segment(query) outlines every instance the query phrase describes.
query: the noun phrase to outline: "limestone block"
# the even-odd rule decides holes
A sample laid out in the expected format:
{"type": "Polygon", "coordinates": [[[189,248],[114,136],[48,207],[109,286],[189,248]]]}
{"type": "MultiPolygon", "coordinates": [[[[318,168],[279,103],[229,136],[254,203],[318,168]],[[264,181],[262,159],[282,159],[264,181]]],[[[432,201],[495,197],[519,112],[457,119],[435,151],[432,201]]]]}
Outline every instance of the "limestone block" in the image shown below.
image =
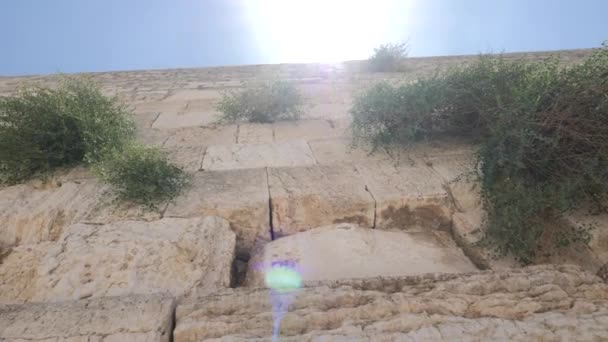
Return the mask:
{"type": "Polygon", "coordinates": [[[168,158],[172,163],[186,171],[193,172],[200,170],[202,166],[202,162],[205,149],[203,146],[187,146],[183,147],[175,147],[163,149],[168,153],[168,158]]]}
{"type": "Polygon", "coordinates": [[[450,190],[450,194],[457,210],[461,212],[465,212],[475,210],[482,207],[481,192],[481,186],[477,180],[477,176],[475,172],[475,160],[473,155],[469,154],[446,154],[427,158],[424,161],[441,176],[446,187],[450,190]]]}
{"type": "Polygon", "coordinates": [[[315,161],[313,154],[306,141],[296,140],[287,142],[247,145],[248,144],[217,145],[209,146],[205,154],[203,161],[203,170],[221,170],[244,169],[271,167],[290,167],[314,165],[315,161]]]}
{"type": "Polygon", "coordinates": [[[176,147],[207,146],[219,144],[231,144],[236,143],[237,125],[226,125],[228,126],[206,127],[190,127],[172,130],[168,137],[164,143],[163,147],[167,148],[176,147]]]}
{"type": "Polygon", "coordinates": [[[238,134],[237,143],[242,144],[259,144],[272,143],[274,139],[273,136],[273,130],[271,124],[254,123],[243,123],[238,125],[238,134]]]}
{"type": "Polygon", "coordinates": [[[351,105],[347,103],[330,103],[328,104],[315,104],[311,107],[306,110],[303,116],[306,118],[315,119],[337,119],[346,118],[350,116],[349,112],[351,105]]]}
{"type": "Polygon", "coordinates": [[[331,124],[326,120],[302,120],[298,121],[287,121],[277,122],[272,125],[274,133],[274,139],[276,142],[303,139],[301,140],[321,139],[325,139],[339,136],[341,132],[333,128],[331,124]]]}
{"type": "Polygon", "coordinates": [[[142,113],[137,113],[133,115],[133,118],[137,127],[141,129],[148,129],[152,127],[152,125],[158,117],[159,116],[159,112],[146,112],[142,113]]]}
{"type": "Polygon", "coordinates": [[[170,131],[164,130],[159,130],[151,128],[147,129],[141,128],[137,128],[135,135],[135,140],[145,145],[158,147],[163,145],[168,138],[172,135],[170,131]]]}
{"type": "Polygon", "coordinates": [[[283,299],[292,302],[280,323],[279,336],[281,341],[488,341],[496,340],[523,341],[550,340],[587,341],[608,339],[608,285],[599,278],[574,266],[536,266],[527,268],[459,274],[430,274],[419,276],[328,281],[304,288],[290,295],[274,296],[267,290],[243,288],[227,290],[177,307],[174,341],[181,342],[229,340],[234,341],[265,341],[270,339],[273,329],[273,316],[272,303],[283,299]]]}
{"type": "Polygon", "coordinates": [[[448,194],[442,185],[441,179],[428,167],[420,163],[410,164],[402,163],[398,165],[394,163],[376,162],[378,163],[357,164],[357,169],[362,176],[369,191],[375,200],[376,204],[376,227],[383,229],[394,229],[416,231],[431,229],[448,231],[450,227],[451,206],[448,194]]]}
{"type": "Polygon", "coordinates": [[[331,139],[314,140],[310,140],[309,144],[318,163],[322,165],[330,165],[338,163],[374,163],[380,161],[390,162],[392,158],[382,147],[375,150],[368,146],[353,146],[351,138],[329,138],[331,139]]]}
{"type": "Polygon", "coordinates": [[[99,189],[95,182],[85,182],[80,184],[75,182],[57,183],[47,188],[38,189],[31,185],[19,185],[5,188],[0,191],[0,204],[4,204],[0,210],[0,245],[10,246],[56,240],[61,234],[63,229],[67,226],[83,219],[92,211],[99,198],[99,189]]]}
{"type": "Polygon", "coordinates": [[[461,273],[475,271],[476,268],[455,244],[447,245],[435,237],[431,232],[415,233],[394,232],[363,228],[353,224],[345,223],[313,229],[285,237],[268,243],[252,259],[247,277],[247,286],[264,287],[264,274],[276,262],[293,262],[301,275],[304,282],[334,280],[356,278],[369,278],[414,275],[429,273],[461,273]]]}
{"type": "Polygon", "coordinates": [[[269,180],[272,211],[272,219],[275,236],[279,237],[322,226],[338,223],[356,223],[364,227],[372,227],[374,220],[374,201],[371,195],[366,191],[364,181],[352,165],[334,165],[332,166],[322,166],[287,168],[275,168],[269,169],[269,180]]]}
{"type": "Polygon", "coordinates": [[[99,298],[48,304],[28,304],[22,305],[0,306],[0,341],[12,342],[23,341],[59,341],[82,342],[94,341],[99,342],[137,341],[142,342],[167,342],[171,340],[172,332],[172,320],[175,304],[173,298],[156,295],[133,295],[128,296],[105,298],[99,298]]]}
{"type": "Polygon", "coordinates": [[[221,92],[217,90],[211,89],[180,89],[175,91],[171,91],[169,95],[163,102],[179,102],[189,100],[204,100],[217,99],[221,98],[221,92]]]}
{"type": "Polygon", "coordinates": [[[172,129],[195,126],[211,126],[218,120],[214,113],[197,112],[179,113],[170,113],[162,112],[153,123],[152,128],[159,129],[172,129]]]}
{"type": "Polygon", "coordinates": [[[164,217],[194,217],[204,215],[212,215],[222,217],[229,221],[231,227],[237,236],[237,252],[248,254],[256,245],[270,240],[269,201],[267,175],[265,169],[253,169],[249,170],[213,171],[197,172],[193,177],[191,186],[169,206],[165,212],[164,217]]]}
{"type": "Polygon", "coordinates": [[[116,296],[131,294],[168,293],[177,297],[205,294],[229,286],[231,265],[234,257],[235,237],[227,221],[216,217],[198,218],[191,219],[167,218],[153,222],[127,221],[104,225],[75,224],[67,228],[57,242],[45,244],[42,252],[37,244],[17,247],[0,266],[0,274],[8,275],[8,283],[3,277],[3,286],[19,289],[0,294],[3,303],[28,302],[53,302],[93,297],[116,296]],[[25,267],[24,271],[17,271],[20,267],[25,267]],[[25,260],[33,263],[23,264],[25,260]]]}
{"type": "Polygon", "coordinates": [[[150,102],[146,102],[140,103],[136,105],[136,112],[171,112],[175,113],[182,112],[185,110],[187,103],[186,101],[174,101],[170,102],[164,101],[154,101],[150,102]]]}

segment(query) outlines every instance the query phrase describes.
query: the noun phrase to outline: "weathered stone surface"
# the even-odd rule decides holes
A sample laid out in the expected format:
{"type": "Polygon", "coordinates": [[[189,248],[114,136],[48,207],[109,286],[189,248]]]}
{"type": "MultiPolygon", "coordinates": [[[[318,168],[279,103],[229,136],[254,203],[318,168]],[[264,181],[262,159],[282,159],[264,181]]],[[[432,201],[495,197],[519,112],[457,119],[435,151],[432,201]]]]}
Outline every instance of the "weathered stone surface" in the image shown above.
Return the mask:
{"type": "Polygon", "coordinates": [[[135,341],[144,342],[167,342],[171,340],[173,315],[175,304],[173,298],[156,295],[133,295],[128,296],[105,298],[100,298],[49,304],[28,304],[22,305],[0,306],[0,341],[12,342],[23,341],[40,341],[57,342],[61,341],[80,342],[86,342],[90,341],[101,342],[135,341]]]}
{"type": "Polygon", "coordinates": [[[269,199],[266,169],[252,169],[250,170],[212,171],[198,172],[193,177],[191,186],[169,206],[165,212],[164,217],[194,217],[204,215],[212,215],[222,217],[229,221],[231,227],[237,235],[237,253],[247,253],[259,243],[270,241],[269,199]]]}
{"type": "Polygon", "coordinates": [[[168,154],[169,159],[172,163],[186,171],[194,172],[200,170],[202,166],[202,162],[205,149],[203,146],[188,146],[184,147],[176,147],[168,148],[164,149],[168,154]]]}
{"type": "Polygon", "coordinates": [[[66,226],[84,219],[91,211],[98,200],[98,186],[94,183],[87,182],[79,184],[74,182],[66,182],[64,183],[57,183],[41,188],[37,188],[31,184],[12,186],[0,190],[0,246],[10,246],[56,240],[66,226]]]}
{"type": "Polygon", "coordinates": [[[175,113],[182,112],[186,108],[187,102],[185,101],[174,101],[170,102],[164,101],[157,101],[153,102],[148,102],[140,103],[136,105],[136,111],[141,113],[146,112],[171,112],[175,113]]]}
{"type": "Polygon", "coordinates": [[[154,146],[158,147],[163,145],[171,135],[171,132],[166,130],[160,130],[149,128],[150,129],[138,128],[136,131],[135,137],[137,141],[145,145],[154,146]]]}
{"type": "Polygon", "coordinates": [[[327,104],[314,104],[311,108],[307,108],[303,116],[310,119],[338,119],[345,118],[349,116],[349,112],[351,105],[347,103],[331,103],[327,104]]]}
{"type": "Polygon", "coordinates": [[[357,162],[364,164],[369,163],[373,164],[380,161],[389,162],[393,160],[386,150],[379,148],[374,151],[371,147],[365,146],[352,146],[352,138],[331,138],[329,139],[311,140],[308,142],[318,163],[322,165],[329,165],[346,162],[351,163],[357,162]]]}
{"type": "Polygon", "coordinates": [[[133,116],[136,126],[140,129],[148,129],[152,127],[152,125],[158,117],[160,115],[159,112],[147,112],[143,113],[138,113],[134,115],[133,116]]]}
{"type": "MultiPolygon", "coordinates": [[[[432,274],[421,276],[394,278],[382,278],[325,282],[301,290],[292,295],[293,301],[281,322],[280,333],[281,341],[382,341],[459,340],[470,341],[503,340],[516,341],[549,340],[587,341],[608,339],[608,286],[597,277],[574,266],[536,266],[527,268],[464,274],[432,274]]],[[[237,341],[248,340],[267,341],[272,334],[273,316],[269,291],[261,289],[240,289],[226,291],[200,299],[196,302],[177,306],[177,323],[174,335],[175,342],[226,340],[237,341]]]]}
{"type": "Polygon", "coordinates": [[[211,126],[218,120],[214,113],[192,112],[186,113],[161,113],[153,123],[152,128],[157,129],[172,129],[195,126],[211,126]]]}
{"type": "Polygon", "coordinates": [[[319,139],[326,139],[340,136],[342,132],[332,127],[332,125],[326,120],[303,120],[299,121],[287,121],[277,122],[272,125],[274,136],[274,141],[278,142],[302,139],[304,140],[319,139]]]}
{"type": "Polygon", "coordinates": [[[245,144],[221,145],[215,145],[208,147],[203,160],[203,170],[221,170],[244,169],[271,167],[291,167],[312,165],[316,164],[313,154],[306,141],[301,141],[297,140],[287,142],[249,145],[245,144]]]}
{"type": "Polygon", "coordinates": [[[209,146],[219,144],[231,144],[236,143],[237,125],[227,125],[229,126],[206,127],[195,127],[183,128],[170,131],[170,134],[164,143],[163,147],[167,148],[176,147],[209,146]]]}
{"type": "Polygon", "coordinates": [[[386,162],[364,164],[357,164],[357,169],[362,176],[369,191],[375,200],[376,204],[376,227],[384,229],[395,229],[412,231],[432,229],[441,230],[449,230],[450,224],[451,206],[448,194],[443,187],[441,179],[429,168],[421,163],[411,164],[402,163],[398,165],[386,162]]]}
{"type": "Polygon", "coordinates": [[[9,275],[8,281],[3,279],[3,288],[20,289],[0,293],[0,302],[7,303],[34,302],[52,302],[92,297],[115,296],[130,294],[169,293],[176,297],[205,294],[230,285],[230,267],[234,257],[235,237],[227,221],[216,217],[199,218],[190,219],[168,218],[153,222],[126,221],[105,225],[76,224],[67,228],[57,242],[40,245],[26,245],[15,248],[0,266],[0,274],[9,275]],[[22,266],[23,271],[15,271],[22,266]]]}
{"type": "Polygon", "coordinates": [[[238,131],[237,144],[262,144],[271,143],[274,141],[272,125],[271,124],[253,123],[242,123],[238,125],[238,131]]]}
{"type": "Polygon", "coordinates": [[[374,222],[374,201],[372,197],[366,190],[364,181],[352,165],[335,165],[333,166],[322,166],[287,168],[275,168],[269,169],[269,180],[272,211],[272,219],[275,236],[284,236],[322,226],[338,223],[356,223],[364,227],[372,227],[374,222]]]}
{"type": "Polygon", "coordinates": [[[218,99],[221,97],[221,93],[217,90],[207,89],[179,89],[181,90],[172,91],[163,102],[179,102],[187,100],[205,100],[218,99]]]}
{"type": "Polygon", "coordinates": [[[255,254],[250,263],[250,269],[247,275],[247,286],[264,287],[264,274],[274,263],[286,261],[296,264],[304,282],[334,280],[356,278],[373,278],[378,277],[416,275],[428,273],[461,273],[475,271],[475,267],[455,244],[444,243],[445,239],[439,239],[431,232],[412,233],[392,232],[359,227],[353,224],[344,223],[314,229],[289,236],[265,244],[264,249],[255,254]]]}
{"type": "Polygon", "coordinates": [[[443,155],[424,158],[425,162],[440,175],[447,189],[448,188],[456,210],[462,212],[479,210],[482,206],[481,200],[480,185],[477,181],[474,156],[470,154],[450,154],[446,151],[443,155]]]}

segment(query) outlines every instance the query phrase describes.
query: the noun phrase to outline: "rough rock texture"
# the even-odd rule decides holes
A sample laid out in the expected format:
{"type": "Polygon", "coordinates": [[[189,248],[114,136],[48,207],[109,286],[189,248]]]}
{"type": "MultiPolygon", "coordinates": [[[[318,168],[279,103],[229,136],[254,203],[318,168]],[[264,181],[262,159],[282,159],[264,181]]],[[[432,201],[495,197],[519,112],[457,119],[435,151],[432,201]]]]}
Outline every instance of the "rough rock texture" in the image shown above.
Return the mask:
{"type": "MultiPolygon", "coordinates": [[[[281,322],[280,333],[282,341],[435,341],[439,340],[478,341],[494,340],[523,341],[598,341],[608,339],[608,286],[597,277],[574,266],[538,266],[497,272],[491,271],[467,274],[432,274],[416,277],[364,279],[328,282],[300,290],[292,296],[293,301],[281,322]]],[[[268,290],[260,289],[240,289],[227,291],[203,298],[195,302],[178,306],[176,315],[177,323],[173,341],[180,342],[224,340],[235,341],[247,340],[268,341],[272,332],[273,318],[268,290]]]]}
{"type": "Polygon", "coordinates": [[[150,342],[169,342],[172,332],[172,320],[175,304],[173,298],[156,295],[134,295],[120,297],[102,298],[47,304],[33,304],[0,306],[0,341],[12,342],[23,341],[34,341],[57,342],[63,341],[78,342],[112,342],[127,341],[150,342]]]}
{"type": "Polygon", "coordinates": [[[247,254],[258,244],[262,244],[271,239],[270,232],[269,198],[267,180],[267,174],[265,169],[252,169],[249,170],[209,171],[196,173],[193,177],[191,186],[169,206],[165,212],[164,217],[194,217],[204,215],[210,215],[222,217],[229,221],[232,229],[237,234],[237,254],[247,254]]]}
{"type": "Polygon", "coordinates": [[[431,232],[409,233],[386,231],[359,227],[353,224],[343,223],[302,232],[273,241],[265,245],[263,250],[255,254],[249,264],[250,269],[247,275],[247,286],[264,287],[264,272],[277,262],[291,262],[297,265],[304,282],[334,280],[342,279],[416,275],[428,273],[462,273],[474,271],[475,267],[455,244],[447,242],[449,238],[440,239],[431,232]]]}
{"type": "Polygon", "coordinates": [[[421,163],[409,164],[403,161],[398,163],[381,162],[365,164],[357,163],[357,170],[362,176],[365,181],[365,185],[375,200],[376,206],[376,216],[375,227],[383,229],[397,229],[411,231],[430,230],[449,230],[450,225],[451,205],[448,194],[443,186],[442,180],[428,167],[421,163]]]}
{"type": "Polygon", "coordinates": [[[175,296],[199,295],[230,286],[230,267],[234,258],[235,236],[226,220],[215,217],[189,219],[167,218],[152,222],[126,221],[105,225],[76,224],[67,228],[56,243],[19,246],[0,265],[0,290],[0,303],[47,302],[106,296],[115,296],[128,294],[168,292],[175,296]]]}
{"type": "Polygon", "coordinates": [[[82,219],[88,215],[98,200],[101,190],[96,183],[85,183],[67,182],[41,185],[37,187],[30,184],[12,186],[0,190],[0,246],[13,246],[21,244],[28,244],[56,240],[61,234],[65,227],[82,219]]]}
{"type": "Polygon", "coordinates": [[[374,200],[365,187],[365,183],[352,165],[336,165],[332,166],[323,166],[288,168],[277,168],[269,169],[269,179],[274,235],[279,237],[326,225],[338,223],[356,223],[365,227],[372,227],[374,222],[374,200]]]}
{"type": "Polygon", "coordinates": [[[369,163],[372,164],[381,161],[392,161],[392,159],[385,149],[379,147],[374,151],[372,147],[359,144],[358,146],[352,146],[352,138],[329,138],[309,141],[310,146],[318,163],[322,165],[330,165],[338,163],[347,162],[369,163]]]}
{"type": "Polygon", "coordinates": [[[271,167],[292,167],[314,165],[316,162],[309,146],[306,141],[297,140],[293,141],[279,143],[251,144],[215,145],[208,147],[203,160],[203,170],[221,170],[244,169],[271,167]]]}

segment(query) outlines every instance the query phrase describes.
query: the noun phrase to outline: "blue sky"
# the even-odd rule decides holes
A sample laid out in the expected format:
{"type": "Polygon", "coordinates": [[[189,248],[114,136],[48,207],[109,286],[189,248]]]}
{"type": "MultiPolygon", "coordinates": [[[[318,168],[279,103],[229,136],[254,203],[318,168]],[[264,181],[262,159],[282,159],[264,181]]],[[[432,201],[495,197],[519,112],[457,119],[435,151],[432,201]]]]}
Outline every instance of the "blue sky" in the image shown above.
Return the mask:
{"type": "Polygon", "coordinates": [[[409,40],[412,56],[471,54],[482,52],[549,50],[596,47],[608,38],[608,0],[281,0],[0,0],[0,75],[11,75],[65,72],[101,71],[290,62],[334,61],[348,59],[362,59],[369,55],[374,47],[382,43],[409,40]]]}

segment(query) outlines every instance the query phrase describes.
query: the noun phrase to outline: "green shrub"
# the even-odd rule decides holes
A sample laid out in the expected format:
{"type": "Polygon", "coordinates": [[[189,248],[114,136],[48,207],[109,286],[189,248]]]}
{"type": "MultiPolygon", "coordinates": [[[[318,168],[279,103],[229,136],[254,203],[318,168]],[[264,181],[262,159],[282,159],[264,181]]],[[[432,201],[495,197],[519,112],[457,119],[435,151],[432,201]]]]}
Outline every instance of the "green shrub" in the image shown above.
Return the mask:
{"type": "Polygon", "coordinates": [[[184,171],[168,162],[166,153],[156,148],[151,148],[136,144],[130,144],[120,149],[115,150],[108,154],[104,160],[95,166],[96,173],[105,181],[113,186],[117,193],[119,199],[147,206],[154,207],[163,201],[172,199],[179,194],[187,182],[187,176],[184,171]]]}
{"type": "Polygon", "coordinates": [[[246,89],[240,92],[227,92],[219,102],[217,108],[222,114],[220,120],[224,122],[232,122],[243,121],[263,123],[274,122],[280,120],[295,120],[299,119],[302,113],[303,99],[299,91],[293,84],[283,81],[276,81],[272,83],[264,84],[246,89]]]}
{"type": "Polygon", "coordinates": [[[115,99],[104,96],[97,85],[88,79],[78,78],[65,78],[55,90],[37,85],[25,87],[14,97],[0,97],[0,181],[12,183],[26,179],[36,174],[45,173],[57,167],[83,162],[93,163],[97,161],[109,150],[131,139],[134,126],[131,118],[124,105],[115,99]]]}
{"type": "Polygon", "coordinates": [[[406,58],[409,52],[409,47],[407,43],[403,43],[399,44],[388,44],[382,45],[378,48],[374,49],[374,52],[368,60],[370,70],[374,72],[391,72],[398,71],[402,60],[406,58]]]}
{"type": "MultiPolygon", "coordinates": [[[[467,137],[479,143],[478,158],[484,205],[488,213],[487,236],[501,252],[512,252],[524,262],[532,261],[538,248],[541,237],[551,235],[563,216],[585,203],[596,203],[600,208],[608,193],[608,47],[605,43],[603,48],[597,50],[582,64],[560,69],[557,58],[534,63],[524,61],[508,62],[499,57],[482,57],[474,64],[440,73],[431,78],[396,87],[382,82],[358,96],[351,110],[355,138],[371,141],[375,144],[407,144],[441,135],[467,137]]],[[[565,239],[560,236],[560,241],[577,241],[577,236],[565,239]]],[[[586,235],[578,231],[573,231],[576,236],[586,235]]]]}

